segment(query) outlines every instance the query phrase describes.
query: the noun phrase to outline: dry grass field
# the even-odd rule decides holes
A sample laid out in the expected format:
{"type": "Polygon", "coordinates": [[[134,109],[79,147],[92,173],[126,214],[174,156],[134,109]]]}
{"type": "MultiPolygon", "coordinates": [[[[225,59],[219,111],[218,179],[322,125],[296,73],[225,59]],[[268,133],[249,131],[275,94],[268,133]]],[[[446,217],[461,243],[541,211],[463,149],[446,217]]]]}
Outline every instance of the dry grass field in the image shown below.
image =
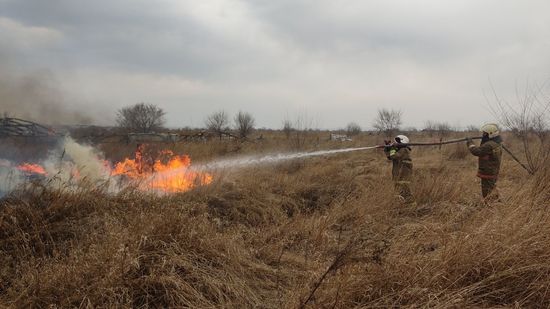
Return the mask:
{"type": "MultiPolygon", "coordinates": [[[[550,170],[544,170],[531,177],[505,154],[499,184],[502,202],[485,205],[481,199],[476,160],[462,143],[442,147],[415,147],[412,152],[415,169],[413,189],[418,203],[415,207],[401,205],[394,195],[390,165],[380,150],[361,151],[217,171],[212,184],[183,193],[162,196],[130,190],[108,195],[101,186],[89,185],[69,192],[38,185],[13,193],[0,201],[0,307],[136,307],[247,308],[341,308],[420,307],[443,308],[550,307],[550,170]]],[[[264,140],[240,144],[231,141],[169,145],[177,152],[190,154],[194,162],[207,162],[215,158],[293,150],[297,145],[308,150],[370,145],[382,142],[382,136],[361,135],[352,142],[330,142],[325,135],[312,135],[301,145],[292,144],[280,133],[265,133],[264,140]]],[[[135,145],[104,144],[99,146],[109,159],[117,160],[132,154],[135,145]]],[[[513,138],[504,137],[511,149],[519,149],[519,144],[513,138]]],[[[413,141],[434,141],[431,136],[413,135],[413,141]]]]}

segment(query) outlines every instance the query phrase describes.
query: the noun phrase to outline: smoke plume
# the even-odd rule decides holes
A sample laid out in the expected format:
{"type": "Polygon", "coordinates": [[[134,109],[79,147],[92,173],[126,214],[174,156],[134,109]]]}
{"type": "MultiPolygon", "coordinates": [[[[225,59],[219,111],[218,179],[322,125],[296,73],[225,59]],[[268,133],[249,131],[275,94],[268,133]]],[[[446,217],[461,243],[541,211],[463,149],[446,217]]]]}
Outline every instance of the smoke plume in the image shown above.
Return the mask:
{"type": "Polygon", "coordinates": [[[104,181],[109,178],[110,171],[108,169],[101,153],[91,146],[79,144],[69,137],[65,137],[60,147],[51,152],[49,157],[43,164],[48,175],[55,175],[63,183],[69,182],[76,177],[81,179],[84,178],[91,182],[104,181]],[[75,175],[76,171],[78,171],[78,175],[75,175]]]}
{"type": "Polygon", "coordinates": [[[0,78],[0,116],[7,116],[20,118],[33,121],[44,124],[54,125],[71,124],[90,124],[93,120],[84,113],[72,108],[69,103],[64,100],[63,92],[57,83],[52,73],[44,71],[21,75],[14,73],[9,73],[9,69],[7,74],[5,70],[0,78]]]}
{"type": "MultiPolygon", "coordinates": [[[[102,184],[106,182],[110,179],[110,170],[101,153],[91,146],[79,144],[69,137],[65,137],[55,148],[51,150],[49,155],[46,159],[32,163],[37,163],[45,169],[46,175],[49,184],[55,186],[61,186],[66,189],[77,188],[84,180],[86,184],[102,184]]],[[[18,169],[18,163],[4,159],[0,159],[0,197],[5,194],[13,190],[30,182],[30,177],[18,169]]]]}
{"type": "Polygon", "coordinates": [[[18,170],[15,167],[11,162],[4,159],[0,159],[0,197],[2,197],[5,193],[9,192],[15,188],[23,182],[24,178],[22,173],[18,170]]]}

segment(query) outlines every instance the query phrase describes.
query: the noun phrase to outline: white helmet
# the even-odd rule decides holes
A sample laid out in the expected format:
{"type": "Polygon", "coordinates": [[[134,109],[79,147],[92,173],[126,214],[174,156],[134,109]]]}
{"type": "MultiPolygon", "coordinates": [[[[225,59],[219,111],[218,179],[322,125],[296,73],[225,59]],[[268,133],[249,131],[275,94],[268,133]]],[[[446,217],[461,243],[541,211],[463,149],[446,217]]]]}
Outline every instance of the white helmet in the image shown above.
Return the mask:
{"type": "Polygon", "coordinates": [[[489,138],[493,138],[499,136],[500,133],[497,124],[491,123],[487,123],[482,126],[480,130],[483,133],[487,133],[489,138]]]}
{"type": "Polygon", "coordinates": [[[399,143],[408,144],[410,142],[408,137],[404,135],[398,135],[395,137],[395,141],[399,143]]]}

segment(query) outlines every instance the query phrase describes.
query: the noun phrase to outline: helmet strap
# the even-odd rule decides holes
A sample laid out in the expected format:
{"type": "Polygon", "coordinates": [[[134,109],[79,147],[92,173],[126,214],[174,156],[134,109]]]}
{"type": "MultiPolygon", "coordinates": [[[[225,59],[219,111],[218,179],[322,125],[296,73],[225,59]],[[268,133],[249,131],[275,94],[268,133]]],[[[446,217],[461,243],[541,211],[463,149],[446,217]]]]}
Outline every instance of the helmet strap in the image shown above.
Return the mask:
{"type": "Polygon", "coordinates": [[[482,144],[489,141],[490,139],[489,134],[487,132],[483,132],[482,138],[481,140],[481,144],[482,144]]]}

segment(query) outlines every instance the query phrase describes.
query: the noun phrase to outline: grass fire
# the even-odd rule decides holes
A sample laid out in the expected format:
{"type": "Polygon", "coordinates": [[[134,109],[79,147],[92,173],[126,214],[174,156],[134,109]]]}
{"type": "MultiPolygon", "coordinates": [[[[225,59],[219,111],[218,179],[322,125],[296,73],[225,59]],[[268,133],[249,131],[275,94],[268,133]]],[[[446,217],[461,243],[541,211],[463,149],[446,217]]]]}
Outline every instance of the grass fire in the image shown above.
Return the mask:
{"type": "Polygon", "coordinates": [[[139,145],[136,151],[134,159],[126,158],[121,162],[117,162],[111,172],[112,176],[123,176],[139,183],[138,188],[145,190],[157,190],[168,193],[188,191],[198,185],[207,185],[211,183],[213,179],[212,174],[198,172],[191,170],[191,158],[186,155],[175,155],[172,151],[166,150],[160,152],[159,158],[146,160],[143,156],[143,145],[139,145]]]}
{"type": "MultiPolygon", "coordinates": [[[[295,150],[296,142],[281,132],[256,132],[257,140],[229,139],[193,140],[176,143],[152,142],[135,144],[106,140],[90,145],[65,137],[54,143],[19,144],[14,137],[5,138],[4,156],[17,149],[21,162],[14,157],[0,161],[4,195],[0,202],[1,290],[0,301],[4,306],[22,307],[56,305],[62,307],[86,306],[147,307],[334,307],[447,306],[495,306],[518,303],[526,307],[550,304],[544,289],[550,282],[546,273],[548,247],[544,239],[550,225],[546,213],[548,173],[546,166],[532,175],[510,156],[503,154],[498,201],[483,199],[475,179],[477,163],[461,137],[476,136],[480,132],[452,132],[444,140],[460,142],[439,147],[440,139],[427,133],[407,133],[416,168],[410,187],[416,203],[408,205],[395,195],[401,192],[394,187],[382,135],[359,133],[350,141],[333,141],[326,132],[306,132],[301,149],[295,150]],[[5,181],[17,175],[19,182],[8,189],[5,181]]],[[[515,134],[503,132],[506,147],[521,158],[522,142],[515,134]]]]}
{"type": "Polygon", "coordinates": [[[261,1],[239,0],[193,1],[56,1],[0,0],[0,308],[275,308],[306,309],[329,308],[550,308],[550,17],[550,1],[359,1],[295,0],[261,1]]]}
{"type": "MultiPolygon", "coordinates": [[[[44,163],[33,163],[25,162],[18,165],[7,160],[3,160],[5,168],[10,168],[15,171],[22,171],[23,177],[17,182],[24,183],[26,178],[49,177],[55,178],[63,173],[68,173],[70,179],[64,179],[68,183],[72,182],[74,184],[85,178],[89,181],[96,182],[106,182],[111,181],[116,183],[118,189],[111,185],[112,191],[116,192],[125,187],[131,186],[142,191],[161,193],[169,193],[184,192],[196,187],[210,184],[213,180],[213,176],[209,173],[196,171],[192,169],[190,156],[184,155],[178,155],[169,150],[162,150],[153,156],[149,155],[145,159],[143,153],[145,146],[140,143],[133,158],[126,158],[119,162],[112,163],[104,159],[92,148],[88,147],[86,155],[88,162],[81,165],[77,164],[70,158],[63,158],[66,154],[65,148],[60,160],[59,170],[51,170],[52,161],[56,159],[51,157],[44,163]],[[49,166],[51,171],[47,172],[45,166],[49,166]],[[89,170],[93,165],[95,170],[89,170]],[[88,164],[93,161],[96,164],[88,164]]],[[[62,144],[79,145],[70,139],[62,144]]]]}
{"type": "Polygon", "coordinates": [[[25,163],[22,164],[17,166],[16,168],[21,171],[31,174],[46,175],[46,173],[45,169],[41,166],[37,164],[25,163]]]}

